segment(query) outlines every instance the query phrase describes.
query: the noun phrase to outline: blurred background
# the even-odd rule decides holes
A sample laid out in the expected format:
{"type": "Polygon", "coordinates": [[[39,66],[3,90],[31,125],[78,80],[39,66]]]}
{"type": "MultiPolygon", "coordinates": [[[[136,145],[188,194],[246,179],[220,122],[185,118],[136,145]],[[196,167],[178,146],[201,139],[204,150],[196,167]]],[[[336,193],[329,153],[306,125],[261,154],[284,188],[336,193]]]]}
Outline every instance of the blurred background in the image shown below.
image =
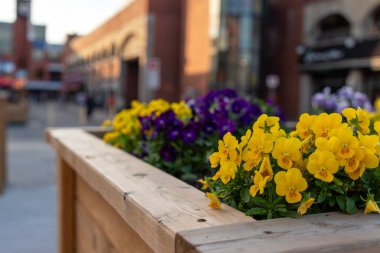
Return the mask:
{"type": "MultiPolygon", "coordinates": [[[[203,95],[212,89],[228,87],[236,89],[243,95],[262,98],[281,107],[286,120],[296,120],[301,112],[311,112],[313,93],[328,94],[349,86],[360,101],[365,94],[371,104],[380,94],[380,0],[126,0],[1,0],[0,7],[0,90],[7,95],[7,102],[12,110],[7,130],[8,176],[8,189],[0,198],[0,252],[54,252],[56,228],[54,153],[43,143],[43,128],[50,126],[74,126],[97,125],[120,109],[129,106],[133,99],[144,101],[160,97],[172,101],[203,95]]],[[[340,107],[329,98],[322,103],[331,109],[340,107]]]]}

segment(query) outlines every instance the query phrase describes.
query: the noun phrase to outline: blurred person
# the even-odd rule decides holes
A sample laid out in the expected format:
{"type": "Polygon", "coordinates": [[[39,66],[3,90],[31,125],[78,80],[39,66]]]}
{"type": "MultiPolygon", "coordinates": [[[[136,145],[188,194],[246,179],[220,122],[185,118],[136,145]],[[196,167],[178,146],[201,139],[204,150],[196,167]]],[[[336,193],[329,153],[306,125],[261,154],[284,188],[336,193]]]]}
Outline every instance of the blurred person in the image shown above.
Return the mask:
{"type": "Polygon", "coordinates": [[[93,97],[90,93],[86,98],[86,107],[87,119],[90,119],[94,110],[95,106],[95,102],[93,97]]]}

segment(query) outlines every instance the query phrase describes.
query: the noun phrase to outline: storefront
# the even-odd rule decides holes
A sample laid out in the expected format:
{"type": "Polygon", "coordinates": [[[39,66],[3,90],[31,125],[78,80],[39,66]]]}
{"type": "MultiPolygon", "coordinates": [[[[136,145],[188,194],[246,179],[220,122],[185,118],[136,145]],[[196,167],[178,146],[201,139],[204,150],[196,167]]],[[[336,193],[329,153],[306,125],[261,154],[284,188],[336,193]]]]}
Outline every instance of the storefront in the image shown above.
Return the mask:
{"type": "Polygon", "coordinates": [[[262,0],[222,0],[220,8],[220,35],[217,41],[217,60],[215,66],[213,66],[214,72],[213,81],[220,87],[233,87],[242,92],[254,92],[257,88],[259,79],[260,57],[261,24],[262,10],[262,0]]]}
{"type": "Polygon", "coordinates": [[[380,39],[365,40],[356,42],[352,39],[347,39],[343,44],[325,47],[303,48],[303,52],[300,56],[300,69],[303,75],[307,75],[311,86],[310,90],[311,94],[321,90],[328,85],[334,91],[345,85],[351,86],[358,90],[366,93],[370,98],[374,99],[379,95],[380,87],[380,39]]]}

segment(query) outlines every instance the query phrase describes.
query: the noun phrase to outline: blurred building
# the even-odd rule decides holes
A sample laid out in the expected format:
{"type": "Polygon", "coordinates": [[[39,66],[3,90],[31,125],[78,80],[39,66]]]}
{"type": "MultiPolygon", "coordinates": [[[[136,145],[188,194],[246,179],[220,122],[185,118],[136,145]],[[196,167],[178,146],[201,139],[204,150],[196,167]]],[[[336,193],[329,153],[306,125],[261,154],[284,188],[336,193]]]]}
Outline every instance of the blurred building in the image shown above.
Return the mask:
{"type": "Polygon", "coordinates": [[[260,96],[270,98],[280,105],[287,119],[294,119],[298,117],[299,109],[299,99],[303,96],[300,90],[300,73],[298,63],[299,56],[296,49],[302,42],[303,13],[303,9],[308,0],[266,0],[263,7],[262,20],[263,24],[262,29],[262,38],[260,82],[260,96]]]}
{"type": "Polygon", "coordinates": [[[310,106],[310,98],[313,93],[320,90],[326,86],[330,86],[335,90],[345,85],[349,85],[360,91],[367,93],[373,99],[380,95],[380,0],[367,0],[363,1],[351,0],[331,0],[327,1],[321,0],[310,0],[305,2],[303,9],[302,42],[296,49],[299,55],[299,67],[301,75],[300,82],[300,111],[308,110],[310,106]]]}
{"type": "Polygon", "coordinates": [[[135,0],[109,20],[89,34],[81,37],[70,36],[65,51],[65,89],[70,90],[84,86],[90,94],[104,98],[112,93],[118,94],[118,106],[126,106],[134,99],[147,100],[154,97],[161,97],[171,100],[203,94],[211,87],[234,87],[243,92],[255,93],[258,88],[259,78],[262,0],[151,0],[135,0]]]}
{"type": "Polygon", "coordinates": [[[31,9],[31,0],[17,0],[16,15],[16,20],[12,23],[0,23],[0,86],[2,78],[7,80],[9,84],[18,88],[27,85],[26,88],[30,90],[39,91],[47,90],[60,91],[61,81],[63,46],[47,43],[46,38],[46,26],[42,25],[34,25],[30,23],[31,9]]]}

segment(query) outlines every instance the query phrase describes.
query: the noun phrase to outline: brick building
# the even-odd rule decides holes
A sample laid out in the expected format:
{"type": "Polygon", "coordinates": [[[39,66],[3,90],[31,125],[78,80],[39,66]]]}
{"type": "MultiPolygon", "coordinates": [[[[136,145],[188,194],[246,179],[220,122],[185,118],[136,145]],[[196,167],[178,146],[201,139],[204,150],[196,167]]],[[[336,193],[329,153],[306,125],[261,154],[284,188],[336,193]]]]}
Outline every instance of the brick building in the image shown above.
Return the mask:
{"type": "Polygon", "coordinates": [[[261,0],[162,0],[158,1],[150,0],[135,0],[109,20],[89,34],[82,37],[71,38],[66,48],[65,76],[64,81],[67,90],[80,86],[85,86],[89,93],[105,97],[113,91],[118,95],[118,106],[126,106],[133,99],[148,100],[154,97],[161,97],[172,100],[204,93],[211,87],[229,86],[234,87],[243,92],[256,92],[259,80],[260,36],[261,0]]]}
{"type": "Polygon", "coordinates": [[[85,86],[89,93],[95,96],[105,96],[113,91],[118,95],[117,99],[119,106],[125,106],[135,99],[147,100],[154,96],[170,99],[176,98],[180,91],[178,84],[180,82],[181,60],[179,56],[181,41],[180,31],[181,27],[181,1],[173,0],[152,1],[144,0],[135,0],[109,20],[89,34],[82,37],[70,38],[65,51],[65,89],[69,90],[73,87],[85,86]],[[160,81],[160,87],[149,87],[147,80],[148,62],[153,62],[159,70],[159,74],[150,78],[158,79],[151,81],[150,86],[156,86],[155,81],[160,81]]]}
{"type": "Polygon", "coordinates": [[[0,77],[6,77],[9,81],[11,85],[22,86],[27,83],[27,88],[33,90],[56,89],[60,89],[61,74],[62,68],[62,56],[63,46],[61,45],[47,43],[46,38],[46,26],[42,25],[34,25],[30,23],[31,9],[31,0],[17,0],[16,11],[16,20],[12,23],[0,22],[0,77]]]}
{"type": "Polygon", "coordinates": [[[352,86],[356,90],[364,92],[371,98],[374,99],[380,95],[380,0],[368,0],[364,1],[350,0],[309,0],[303,8],[302,43],[298,46],[299,60],[299,69],[301,74],[300,81],[300,110],[304,111],[310,108],[310,98],[313,93],[322,89],[326,86],[330,86],[334,90],[346,85],[352,86]]]}
{"type": "Polygon", "coordinates": [[[320,90],[325,86],[331,86],[335,89],[347,84],[366,92],[373,98],[380,92],[378,58],[380,51],[378,46],[380,17],[380,0],[369,0],[361,3],[355,0],[183,0],[163,0],[159,5],[153,0],[135,0],[104,24],[88,35],[73,39],[68,45],[71,53],[67,55],[66,86],[83,84],[93,91],[106,95],[112,90],[119,94],[119,105],[124,106],[133,99],[147,100],[153,97],[163,97],[171,100],[193,95],[205,93],[208,89],[216,87],[234,87],[242,93],[250,96],[271,97],[275,94],[276,101],[283,109],[288,119],[296,119],[301,112],[310,111],[310,98],[313,93],[320,90]],[[150,63],[156,64],[159,59],[160,86],[156,88],[151,82],[150,63]],[[277,80],[274,88],[269,80],[277,80]]]}

